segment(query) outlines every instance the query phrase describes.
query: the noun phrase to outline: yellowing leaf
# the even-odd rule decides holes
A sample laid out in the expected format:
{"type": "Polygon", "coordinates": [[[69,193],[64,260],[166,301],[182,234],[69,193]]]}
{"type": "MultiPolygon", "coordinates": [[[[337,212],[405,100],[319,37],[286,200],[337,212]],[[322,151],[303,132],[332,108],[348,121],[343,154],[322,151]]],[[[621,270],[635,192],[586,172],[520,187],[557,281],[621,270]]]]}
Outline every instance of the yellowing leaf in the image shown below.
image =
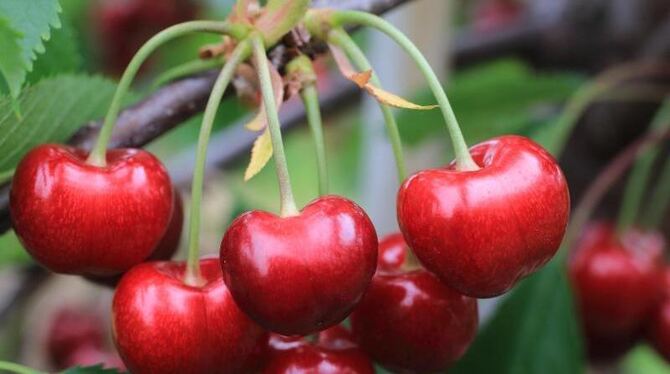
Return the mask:
{"type": "Polygon", "coordinates": [[[358,72],[354,69],[346,55],[341,49],[334,45],[330,44],[331,53],[342,75],[369,93],[378,101],[383,104],[399,108],[417,110],[430,110],[438,107],[438,105],[421,105],[413,103],[401,97],[386,91],[373,85],[369,82],[372,76],[372,70],[362,72],[358,72]]]}
{"type": "MultiPolygon", "coordinates": [[[[276,109],[279,111],[282,105],[285,92],[283,79],[275,67],[270,63],[269,63],[271,75],[272,87],[275,97],[276,109]]],[[[258,112],[251,120],[251,121],[245,124],[245,128],[251,131],[260,131],[267,127],[267,120],[265,106],[262,100],[258,112]]]]}
{"type": "Polygon", "coordinates": [[[247,181],[254,177],[267,163],[271,159],[273,151],[269,129],[266,129],[255,141],[251,153],[251,158],[248,166],[245,172],[244,180],[247,181]]]}

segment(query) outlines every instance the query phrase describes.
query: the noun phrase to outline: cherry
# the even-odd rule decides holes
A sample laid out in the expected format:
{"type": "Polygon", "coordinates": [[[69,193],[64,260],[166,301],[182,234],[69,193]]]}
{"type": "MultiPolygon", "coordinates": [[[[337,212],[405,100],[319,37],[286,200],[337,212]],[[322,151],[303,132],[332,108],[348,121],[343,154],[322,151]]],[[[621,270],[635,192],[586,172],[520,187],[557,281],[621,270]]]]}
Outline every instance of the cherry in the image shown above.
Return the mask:
{"type": "Polygon", "coordinates": [[[84,367],[97,365],[101,365],[106,368],[116,368],[125,371],[126,368],[118,354],[102,349],[94,345],[87,344],[76,349],[67,359],[64,366],[58,369],[64,369],[69,367],[80,366],[84,367]]]}
{"type": "Polygon", "coordinates": [[[643,324],[661,295],[661,280],[663,241],[658,234],[631,229],[627,230],[621,235],[617,235],[613,226],[608,223],[595,223],[587,226],[569,261],[569,273],[581,318],[589,355],[594,360],[609,360],[617,357],[624,353],[636,342],[642,331],[643,324]]]}
{"type": "Polygon", "coordinates": [[[274,334],[270,341],[270,346],[273,351],[272,358],[263,371],[263,374],[369,374],[375,373],[374,368],[369,358],[357,346],[346,329],[341,326],[337,325],[319,333],[317,342],[313,345],[301,338],[288,338],[274,334]]]}
{"type": "Polygon", "coordinates": [[[102,349],[105,341],[104,332],[104,324],[97,315],[92,313],[68,308],[60,310],[57,312],[50,323],[46,338],[47,353],[50,360],[57,369],[63,369],[69,366],[70,358],[76,351],[85,346],[97,349],[102,349]]]}
{"type": "MultiPolygon", "coordinates": [[[[183,225],[183,201],[181,196],[178,191],[174,188],[173,212],[166,232],[161,240],[150,256],[145,261],[166,261],[171,259],[177,251],[179,247],[183,225]]],[[[86,276],[87,279],[95,283],[113,288],[118,284],[123,274],[119,274],[114,276],[100,277],[86,276]]]]}
{"type": "Polygon", "coordinates": [[[481,298],[492,297],[506,292],[520,279],[535,271],[551,259],[561,243],[567,224],[569,213],[569,195],[566,180],[553,157],[537,144],[526,138],[518,136],[502,136],[479,144],[471,148],[470,153],[481,169],[474,171],[457,171],[454,163],[445,168],[423,170],[409,177],[400,188],[397,200],[398,221],[405,238],[423,265],[451,287],[465,295],[481,298]]]}
{"type": "Polygon", "coordinates": [[[107,151],[107,167],[97,167],[86,163],[86,154],[81,150],[59,145],[48,144],[36,147],[25,156],[16,169],[10,196],[10,210],[14,229],[27,251],[42,265],[55,272],[99,276],[109,276],[125,271],[148,257],[164,235],[172,213],[173,200],[172,186],[168,175],[161,162],[148,152],[134,149],[120,149],[107,151]]]}
{"type": "Polygon", "coordinates": [[[113,301],[113,330],[116,346],[125,364],[132,373],[219,373],[246,372],[246,366],[257,353],[259,348],[267,339],[264,331],[239,310],[223,280],[218,259],[204,259],[199,261],[204,284],[194,286],[184,284],[185,263],[169,262],[149,262],[138,265],[125,274],[118,286],[113,301]]]}
{"type": "Polygon", "coordinates": [[[254,211],[243,214],[233,222],[222,240],[220,253],[225,280],[240,308],[267,330],[286,335],[306,335],[339,323],[349,314],[365,292],[375,271],[377,260],[377,238],[373,224],[363,210],[350,200],[335,196],[326,196],[315,200],[309,204],[297,216],[281,217],[262,211],[254,211]]]}
{"type": "MultiPolygon", "coordinates": [[[[440,282],[438,278],[424,269],[410,270],[399,268],[387,270],[382,268],[374,277],[370,287],[360,303],[351,315],[352,331],[359,344],[375,361],[392,370],[402,372],[428,372],[443,371],[463,355],[475,337],[478,324],[477,300],[462,295],[440,282]]],[[[380,244],[380,257],[384,246],[380,244]]],[[[389,243],[388,237],[381,243],[389,243]]]]}
{"type": "Polygon", "coordinates": [[[661,356],[670,362],[670,268],[666,267],[664,271],[663,282],[663,296],[662,301],[657,304],[647,325],[647,337],[651,344],[661,356]]]}
{"type": "Polygon", "coordinates": [[[520,18],[524,9],[524,5],[520,2],[516,0],[485,0],[476,5],[473,24],[474,29],[481,33],[490,33],[512,23],[520,18]]]}
{"type": "Polygon", "coordinates": [[[388,235],[379,242],[378,267],[378,271],[392,271],[401,269],[405,262],[407,250],[407,245],[401,233],[400,232],[388,235]]]}

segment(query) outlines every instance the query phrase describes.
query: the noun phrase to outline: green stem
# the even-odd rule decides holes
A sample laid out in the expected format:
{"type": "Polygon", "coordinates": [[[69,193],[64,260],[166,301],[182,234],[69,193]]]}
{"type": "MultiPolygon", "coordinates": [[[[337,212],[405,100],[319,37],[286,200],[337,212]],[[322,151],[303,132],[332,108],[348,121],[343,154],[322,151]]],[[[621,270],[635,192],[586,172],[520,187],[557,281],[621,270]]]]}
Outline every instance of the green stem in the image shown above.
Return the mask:
{"type": "Polygon", "coordinates": [[[6,361],[0,361],[0,371],[6,371],[19,374],[43,374],[44,372],[33,369],[29,367],[10,362],[6,361]]]}
{"type": "Polygon", "coordinates": [[[0,172],[0,184],[4,184],[8,182],[12,179],[15,172],[15,169],[11,169],[3,172],[0,172]]]}
{"type": "Polygon", "coordinates": [[[469,153],[468,148],[457,121],[455,114],[444,89],[435,73],[426,59],[414,44],[399,30],[394,26],[383,19],[372,14],[358,11],[333,11],[330,15],[331,26],[343,26],[346,24],[359,24],[374,28],[386,34],[405,50],[408,55],[413,59],[426,79],[439,105],[445,120],[447,129],[449,133],[453,146],[456,160],[456,169],[464,171],[480,169],[474,161],[469,153]]]}
{"type": "MultiPolygon", "coordinates": [[[[637,157],[636,163],[628,177],[618,218],[618,231],[621,232],[635,223],[639,213],[645,193],[646,188],[650,179],[654,163],[660,152],[660,146],[653,146],[637,157]]],[[[661,108],[656,115],[651,127],[651,131],[657,131],[662,132],[670,124],[667,119],[670,119],[670,101],[667,101],[661,108]]],[[[648,213],[659,205],[652,199],[648,208],[644,211],[648,213]]]]}
{"type": "MultiPolygon", "coordinates": [[[[351,58],[357,68],[363,71],[372,70],[371,83],[381,88],[381,83],[378,77],[374,72],[369,61],[361,49],[347,33],[341,28],[334,28],[328,32],[328,42],[338,46],[351,58]]],[[[407,172],[398,125],[396,121],[391,108],[387,105],[380,103],[380,108],[382,112],[386,128],[393,150],[399,181],[404,181],[407,176],[407,172]]]]}
{"type": "Polygon", "coordinates": [[[319,192],[321,196],[328,194],[328,176],[326,160],[325,144],[323,132],[323,128],[319,104],[318,93],[314,83],[311,82],[304,85],[300,93],[306,111],[308,123],[312,133],[315,144],[318,168],[319,192]]]}
{"type": "Polygon", "coordinates": [[[216,114],[224,93],[234,75],[237,66],[250,55],[250,43],[245,40],[239,43],[222,69],[214,84],[206,106],[198,140],[192,186],[192,198],[189,222],[189,245],[185,283],[192,285],[198,285],[201,279],[199,264],[201,204],[204,180],[205,164],[208,144],[216,114]]]}
{"type": "Polygon", "coordinates": [[[662,221],[670,203],[670,159],[666,160],[666,161],[657,183],[646,206],[646,210],[647,214],[643,222],[644,227],[655,228],[659,226],[662,221]]]}
{"type": "Polygon", "coordinates": [[[253,54],[257,69],[262,93],[262,97],[266,112],[273,150],[273,157],[275,161],[276,171],[278,179],[280,192],[280,216],[284,217],[298,215],[298,210],[294,200],[286,158],[284,150],[280,125],[272,84],[270,70],[267,59],[263,38],[261,34],[256,34],[251,37],[253,50],[253,54]]]}
{"type": "Polygon", "coordinates": [[[219,67],[225,62],[219,58],[215,58],[213,59],[204,60],[198,59],[184,63],[166,71],[157,77],[152,84],[150,90],[152,91],[167,83],[183,77],[191,75],[211,69],[219,67]]]}
{"type": "Polygon", "coordinates": [[[106,166],[106,149],[119,113],[121,107],[122,101],[139,69],[143,63],[158,47],[171,40],[189,33],[196,32],[208,32],[226,34],[230,34],[234,36],[241,36],[245,32],[235,25],[217,21],[191,21],[172,26],[158,33],[146,42],[133,57],[123,74],[120,80],[101,129],[96,143],[88,158],[87,162],[93,165],[100,166],[106,166]]]}

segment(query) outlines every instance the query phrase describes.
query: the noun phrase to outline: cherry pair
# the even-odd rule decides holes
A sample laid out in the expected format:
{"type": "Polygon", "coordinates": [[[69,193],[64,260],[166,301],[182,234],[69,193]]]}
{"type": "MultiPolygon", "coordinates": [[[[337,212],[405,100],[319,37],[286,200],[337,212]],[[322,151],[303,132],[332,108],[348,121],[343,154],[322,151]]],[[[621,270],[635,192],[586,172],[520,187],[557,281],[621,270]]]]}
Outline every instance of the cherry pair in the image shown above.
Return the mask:
{"type": "MultiPolygon", "coordinates": [[[[670,328],[670,319],[665,322],[662,311],[662,303],[655,320],[658,327],[648,328],[647,323],[661,299],[664,292],[669,292],[668,283],[663,281],[663,256],[664,242],[661,235],[654,232],[646,232],[636,229],[629,229],[618,235],[612,223],[598,222],[587,226],[569,262],[569,272],[582,322],[589,356],[593,361],[609,361],[617,358],[626,352],[648,332],[652,333],[652,342],[662,342],[664,334],[670,335],[670,329],[663,330],[661,326],[666,323],[670,328]]],[[[670,346],[666,343],[660,343],[660,351],[669,352],[670,346]]]]}

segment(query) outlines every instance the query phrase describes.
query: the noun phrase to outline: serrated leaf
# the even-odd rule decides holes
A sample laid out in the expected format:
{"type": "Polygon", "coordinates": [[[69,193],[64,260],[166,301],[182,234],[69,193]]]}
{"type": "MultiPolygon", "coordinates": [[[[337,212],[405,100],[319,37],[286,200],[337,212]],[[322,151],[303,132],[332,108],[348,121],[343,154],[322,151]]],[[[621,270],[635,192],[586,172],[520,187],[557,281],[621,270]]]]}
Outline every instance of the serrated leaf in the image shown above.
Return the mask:
{"type": "Polygon", "coordinates": [[[8,20],[4,17],[0,17],[0,52],[0,73],[4,79],[8,90],[15,98],[20,91],[21,86],[25,78],[28,65],[21,56],[21,49],[20,40],[22,35],[11,27],[8,20]]]}
{"type": "Polygon", "coordinates": [[[99,364],[100,365],[88,366],[84,367],[80,366],[69,368],[61,372],[61,374],[112,374],[125,373],[115,368],[106,368],[99,364]]]}
{"type": "Polygon", "coordinates": [[[373,72],[370,70],[363,72],[357,72],[353,67],[343,51],[339,48],[333,45],[329,45],[334,60],[342,75],[369,93],[378,101],[383,104],[403,109],[420,110],[430,110],[438,107],[438,105],[421,105],[413,103],[401,97],[373,85],[369,82],[373,72]]]}
{"type": "MultiPolygon", "coordinates": [[[[283,103],[284,94],[285,95],[283,79],[273,64],[267,64],[270,68],[270,72],[272,87],[274,94],[276,107],[279,112],[283,103]]],[[[251,120],[251,121],[245,124],[245,128],[251,131],[260,131],[267,127],[267,116],[264,103],[261,101],[258,112],[251,120]]]]}
{"type": "Polygon", "coordinates": [[[533,374],[538,373],[549,374],[582,373],[584,369],[581,335],[576,319],[571,292],[563,263],[552,261],[543,270],[527,279],[515,288],[507,298],[503,300],[491,321],[484,327],[463,359],[452,369],[450,373],[486,374],[490,373],[507,374],[533,374]]]}
{"type": "Polygon", "coordinates": [[[14,168],[19,161],[27,151],[38,144],[49,142],[64,142],[81,126],[91,120],[102,117],[107,109],[116,86],[113,82],[102,78],[83,75],[67,75],[43,80],[36,84],[25,89],[18,98],[18,102],[22,109],[23,115],[20,120],[11,112],[12,106],[12,99],[8,96],[0,96],[0,172],[14,168]]]}
{"type": "Polygon", "coordinates": [[[269,129],[266,128],[264,132],[255,140],[251,153],[251,158],[244,175],[244,180],[247,181],[254,177],[257,173],[261,171],[266,164],[271,159],[273,150],[269,129]]]}
{"type": "MultiPolygon", "coordinates": [[[[19,57],[21,61],[21,71],[15,71],[9,76],[5,75],[5,79],[11,83],[9,87],[13,97],[17,97],[28,71],[32,71],[33,61],[37,58],[36,54],[45,52],[44,41],[49,40],[51,33],[51,27],[60,27],[60,21],[58,15],[61,9],[57,0],[1,0],[0,5],[0,16],[7,20],[10,27],[21,35],[19,42],[20,50],[19,57]]],[[[3,48],[3,55],[7,54],[3,48]]],[[[16,54],[11,58],[16,59],[16,54]]]]}
{"type": "Polygon", "coordinates": [[[64,19],[60,28],[54,29],[50,38],[45,44],[45,53],[38,54],[32,70],[27,76],[26,81],[30,83],[35,83],[42,79],[65,73],[74,73],[82,64],[82,60],[74,30],[69,21],[64,19]]]}

